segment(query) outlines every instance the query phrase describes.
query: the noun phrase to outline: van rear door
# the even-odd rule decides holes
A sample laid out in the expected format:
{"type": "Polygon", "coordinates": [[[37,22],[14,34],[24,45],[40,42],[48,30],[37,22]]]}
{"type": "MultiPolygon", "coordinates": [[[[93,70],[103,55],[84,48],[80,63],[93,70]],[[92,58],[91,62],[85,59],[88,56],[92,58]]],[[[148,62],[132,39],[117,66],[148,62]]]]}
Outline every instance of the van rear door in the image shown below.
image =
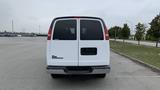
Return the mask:
{"type": "Polygon", "coordinates": [[[81,18],[80,21],[80,32],[79,49],[79,66],[90,66],[105,65],[109,65],[109,40],[105,40],[104,28],[103,23],[101,20],[97,19],[81,18]]]}
{"type": "Polygon", "coordinates": [[[48,42],[48,51],[49,56],[48,59],[49,57],[48,63],[49,65],[62,66],[77,66],[78,64],[78,47],[77,30],[77,20],[72,18],[69,18],[65,19],[57,19],[54,24],[53,27],[52,34],[53,32],[52,39],[52,40],[48,42]]]}

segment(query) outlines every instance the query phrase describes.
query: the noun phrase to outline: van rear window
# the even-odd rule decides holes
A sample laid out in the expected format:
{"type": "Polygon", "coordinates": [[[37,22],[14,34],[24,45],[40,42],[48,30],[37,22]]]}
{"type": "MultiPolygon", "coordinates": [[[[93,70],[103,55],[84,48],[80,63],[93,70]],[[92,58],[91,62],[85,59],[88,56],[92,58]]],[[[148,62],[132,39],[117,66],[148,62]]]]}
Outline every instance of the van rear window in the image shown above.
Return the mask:
{"type": "Polygon", "coordinates": [[[76,32],[77,32],[76,28],[77,24],[76,26],[76,20],[60,20],[56,22],[53,34],[53,40],[76,40],[76,32]]]}
{"type": "Polygon", "coordinates": [[[103,40],[104,37],[103,36],[102,26],[100,22],[101,21],[93,20],[80,20],[80,39],[83,40],[103,40]]]}

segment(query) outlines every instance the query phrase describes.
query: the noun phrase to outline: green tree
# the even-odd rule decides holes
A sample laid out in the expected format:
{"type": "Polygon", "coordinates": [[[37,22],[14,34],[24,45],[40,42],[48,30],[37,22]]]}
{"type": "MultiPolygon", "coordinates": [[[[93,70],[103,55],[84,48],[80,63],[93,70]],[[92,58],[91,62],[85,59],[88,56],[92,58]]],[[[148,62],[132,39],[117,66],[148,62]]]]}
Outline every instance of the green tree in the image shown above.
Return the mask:
{"type": "Polygon", "coordinates": [[[151,25],[150,29],[149,33],[150,31],[150,37],[151,35],[154,39],[155,37],[156,43],[156,47],[158,47],[158,43],[160,39],[160,14],[159,14],[151,21],[150,25],[151,25]]]}
{"type": "Polygon", "coordinates": [[[115,31],[113,27],[112,26],[109,30],[109,34],[110,38],[114,38],[114,33],[115,31]]]}
{"type": "Polygon", "coordinates": [[[151,30],[150,27],[147,31],[146,36],[146,40],[156,41],[156,40],[153,35],[151,30]]]}
{"type": "Polygon", "coordinates": [[[142,40],[144,36],[146,29],[145,25],[140,23],[139,22],[136,26],[136,32],[135,37],[138,42],[138,45],[140,45],[140,40],[142,40]]]}
{"type": "Polygon", "coordinates": [[[115,27],[111,27],[109,30],[109,35],[110,37],[115,39],[115,40],[120,37],[120,32],[122,28],[118,26],[113,26],[115,27]]]}
{"type": "Polygon", "coordinates": [[[125,23],[121,31],[121,36],[123,40],[123,44],[125,40],[125,39],[129,39],[130,33],[130,29],[128,25],[126,24],[125,23]]]}
{"type": "Polygon", "coordinates": [[[146,34],[146,38],[145,36],[146,40],[152,40],[151,37],[151,31],[152,30],[148,29],[146,34]]]}

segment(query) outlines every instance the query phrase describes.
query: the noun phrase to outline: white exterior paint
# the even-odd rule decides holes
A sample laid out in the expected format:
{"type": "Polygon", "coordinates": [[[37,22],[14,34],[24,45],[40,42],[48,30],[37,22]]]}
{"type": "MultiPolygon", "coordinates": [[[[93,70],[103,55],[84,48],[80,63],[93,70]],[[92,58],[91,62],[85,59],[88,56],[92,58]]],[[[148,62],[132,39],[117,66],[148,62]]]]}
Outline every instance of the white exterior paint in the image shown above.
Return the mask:
{"type": "MultiPolygon", "coordinates": [[[[52,35],[51,40],[48,40],[47,43],[47,65],[58,66],[91,66],[106,65],[110,65],[110,55],[109,40],[105,40],[104,28],[102,22],[100,20],[96,19],[93,19],[100,21],[103,28],[103,30],[104,40],[80,40],[80,20],[84,19],[84,18],[73,18],[77,20],[77,40],[52,40],[52,38],[54,34],[54,29],[56,21],[55,22],[53,26],[52,35]],[[85,48],[83,47],[93,47],[97,48],[97,55],[82,55],[80,54],[81,50],[81,48],[85,48]],[[55,55],[59,57],[63,57],[63,59],[52,59],[52,55],[55,55]]],[[[85,20],[89,20],[91,19],[86,19],[86,17],[85,20]]],[[[59,18],[58,20],[60,20],[59,18]]],[[[62,20],[64,20],[63,18],[62,20]]]]}

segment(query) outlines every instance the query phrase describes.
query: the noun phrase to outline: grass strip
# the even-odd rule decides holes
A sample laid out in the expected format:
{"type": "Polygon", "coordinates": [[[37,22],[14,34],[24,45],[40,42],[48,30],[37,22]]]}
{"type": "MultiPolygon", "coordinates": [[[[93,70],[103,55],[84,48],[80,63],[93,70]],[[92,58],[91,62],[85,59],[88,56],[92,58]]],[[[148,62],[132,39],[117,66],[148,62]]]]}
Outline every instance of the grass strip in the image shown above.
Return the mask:
{"type": "Polygon", "coordinates": [[[149,46],[138,45],[129,43],[125,43],[116,41],[110,41],[110,47],[118,52],[125,54],[131,57],[135,58],[144,62],[150,64],[159,68],[160,68],[160,48],[157,48],[149,46]]]}

